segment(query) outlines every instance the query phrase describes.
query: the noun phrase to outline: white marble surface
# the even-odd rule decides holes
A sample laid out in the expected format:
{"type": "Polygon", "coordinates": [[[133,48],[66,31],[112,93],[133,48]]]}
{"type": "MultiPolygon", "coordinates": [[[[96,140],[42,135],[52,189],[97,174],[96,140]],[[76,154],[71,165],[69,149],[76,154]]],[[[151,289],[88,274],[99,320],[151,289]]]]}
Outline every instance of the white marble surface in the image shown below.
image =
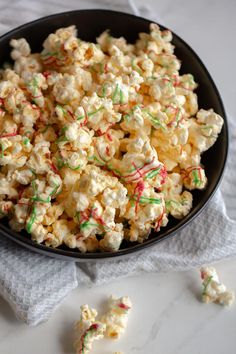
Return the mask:
{"type": "MultiPolygon", "coordinates": [[[[0,354],[73,354],[73,339],[72,330],[74,321],[78,319],[80,311],[80,304],[87,303],[102,310],[104,300],[111,294],[122,295],[128,293],[133,302],[133,309],[131,313],[127,330],[124,336],[119,341],[104,340],[95,343],[92,354],[111,354],[116,350],[120,350],[127,354],[235,354],[236,350],[235,332],[236,328],[236,304],[230,308],[224,308],[219,305],[213,304],[206,305],[200,302],[201,283],[198,271],[190,271],[186,272],[178,272],[143,275],[122,280],[98,288],[82,288],[74,290],[68,298],[60,305],[55,313],[48,322],[31,328],[17,321],[12,314],[8,304],[0,299],[0,354]]],[[[236,290],[235,273],[236,261],[219,262],[216,266],[219,274],[226,285],[230,286],[236,290]]]]}
{"type": "MultiPolygon", "coordinates": [[[[73,322],[78,318],[80,304],[87,303],[99,307],[110,293],[118,295],[128,294],[132,298],[134,305],[126,334],[117,342],[111,342],[103,341],[96,344],[93,353],[110,354],[116,350],[120,350],[127,354],[204,354],[208,353],[221,354],[236,354],[236,306],[228,309],[213,304],[204,306],[199,300],[201,286],[198,271],[191,271],[183,273],[145,274],[118,281],[101,287],[76,289],[59,307],[51,319],[35,328],[30,328],[15,319],[7,303],[0,298],[0,354],[66,354],[73,353],[72,340],[72,330],[73,322]]],[[[161,23],[171,28],[191,45],[201,57],[212,75],[220,91],[228,113],[236,116],[236,73],[235,66],[236,48],[234,44],[236,29],[235,15],[236,11],[236,2],[228,0],[223,1],[215,0],[204,1],[184,0],[146,0],[145,4],[151,8],[161,23]]],[[[217,268],[223,281],[230,287],[236,289],[236,278],[235,274],[236,260],[218,263],[217,268]]],[[[134,0],[138,6],[143,6],[143,0],[134,0]]]]}

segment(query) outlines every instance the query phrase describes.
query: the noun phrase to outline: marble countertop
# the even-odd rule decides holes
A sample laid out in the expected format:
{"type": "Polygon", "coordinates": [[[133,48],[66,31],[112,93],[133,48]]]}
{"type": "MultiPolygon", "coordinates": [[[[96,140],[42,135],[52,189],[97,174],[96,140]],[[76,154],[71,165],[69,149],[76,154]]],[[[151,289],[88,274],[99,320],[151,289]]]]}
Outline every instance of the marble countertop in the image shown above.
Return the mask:
{"type": "MultiPolygon", "coordinates": [[[[88,303],[92,306],[100,308],[110,294],[119,295],[130,295],[134,305],[126,334],[118,341],[102,341],[95,344],[92,354],[110,354],[115,351],[122,351],[126,354],[204,354],[208,353],[221,354],[236,354],[236,304],[231,308],[225,308],[214,304],[204,305],[200,301],[201,284],[198,271],[189,271],[153,274],[143,274],[114,282],[104,286],[91,288],[80,288],[73,291],[58,308],[49,321],[34,328],[30,328],[16,320],[9,306],[4,300],[0,299],[0,354],[73,354],[72,337],[73,322],[79,318],[81,304],[88,303]]],[[[145,0],[145,6],[150,8],[154,17],[161,23],[172,29],[191,45],[200,56],[213,77],[222,97],[228,114],[236,115],[236,88],[235,84],[236,76],[235,64],[236,50],[235,43],[236,25],[235,17],[236,9],[236,2],[228,0],[223,1],[185,0],[145,0]]],[[[235,274],[236,260],[231,260],[218,263],[216,266],[223,283],[236,290],[235,274]]],[[[137,7],[144,7],[144,2],[140,0],[134,0],[137,7]]]]}
{"type": "MultiPolygon", "coordinates": [[[[131,297],[133,304],[133,309],[130,315],[127,331],[119,341],[103,340],[94,344],[94,349],[90,354],[111,354],[115,351],[121,351],[125,354],[213,354],[235,354],[236,348],[235,332],[236,328],[236,304],[229,308],[225,308],[215,304],[204,304],[200,302],[201,283],[198,271],[194,271],[151,274],[144,274],[117,281],[104,286],[93,288],[81,288],[73,291],[58,308],[49,321],[36,327],[29,327],[17,321],[14,317],[8,305],[4,300],[0,300],[0,354],[73,354],[73,324],[79,317],[81,304],[88,303],[98,309],[102,309],[104,302],[110,294],[122,295],[127,294],[131,297]]],[[[236,290],[235,276],[236,260],[232,261],[221,262],[216,265],[219,274],[223,282],[236,290]]]]}

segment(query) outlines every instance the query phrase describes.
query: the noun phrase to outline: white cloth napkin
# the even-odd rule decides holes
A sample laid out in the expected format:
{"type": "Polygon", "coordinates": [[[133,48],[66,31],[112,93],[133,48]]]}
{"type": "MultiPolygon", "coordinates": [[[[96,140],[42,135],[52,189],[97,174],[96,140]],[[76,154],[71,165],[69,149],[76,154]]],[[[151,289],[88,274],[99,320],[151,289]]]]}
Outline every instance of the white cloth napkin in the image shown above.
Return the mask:
{"type": "MultiPolygon", "coordinates": [[[[205,210],[187,227],[172,238],[158,244],[142,253],[123,260],[77,264],[43,256],[27,250],[0,236],[0,294],[9,302],[17,317],[30,325],[35,325],[42,321],[47,320],[52,312],[67,294],[76,287],[82,285],[98,285],[118,278],[140,273],[173,270],[185,270],[225,258],[236,256],[236,222],[229,218],[229,215],[236,220],[236,204],[234,200],[236,193],[232,175],[228,172],[236,168],[236,130],[231,119],[231,141],[229,162],[222,186],[205,210]]],[[[13,1],[2,0],[0,8],[0,33],[4,33],[12,28],[24,23],[51,13],[80,8],[110,8],[139,14],[134,1],[117,0],[119,1],[100,0],[95,2],[71,0],[69,3],[61,0],[45,0],[36,2],[31,0],[13,1]]],[[[148,10],[143,6],[142,10],[144,15],[148,17],[148,10]]]]}

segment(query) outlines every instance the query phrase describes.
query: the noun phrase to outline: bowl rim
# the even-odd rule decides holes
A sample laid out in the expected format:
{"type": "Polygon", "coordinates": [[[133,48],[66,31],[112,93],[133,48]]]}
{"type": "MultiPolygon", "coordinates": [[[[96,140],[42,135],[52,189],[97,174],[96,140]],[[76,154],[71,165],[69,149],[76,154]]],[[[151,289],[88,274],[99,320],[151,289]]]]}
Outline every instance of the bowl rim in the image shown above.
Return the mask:
{"type": "MultiPolygon", "coordinates": [[[[127,248],[112,252],[82,253],[80,251],[76,250],[52,248],[35,242],[30,239],[25,237],[19,238],[19,234],[8,227],[0,223],[0,233],[10,239],[22,246],[27,248],[35,252],[69,261],[83,262],[112,260],[134,255],[143,251],[150,247],[151,247],[168,238],[172,237],[192,222],[205,208],[213,197],[221,182],[224,174],[228,156],[229,142],[229,137],[227,117],[221,96],[208,70],[198,55],[185,40],[178,36],[175,32],[170,29],[170,30],[175,38],[183,44],[197,61],[206,75],[217,97],[218,102],[223,114],[225,129],[225,154],[222,166],[222,169],[212,190],[207,199],[201,207],[193,213],[193,215],[186,221],[184,217],[180,222],[180,225],[174,227],[162,233],[161,237],[144,240],[145,242],[131,246],[127,248]]],[[[163,31],[164,30],[169,29],[153,20],[120,11],[101,9],[85,9],[60,12],[39,18],[21,25],[3,34],[0,38],[0,42],[10,36],[35,24],[49,20],[63,15],[68,16],[78,13],[83,13],[101,12],[109,14],[113,13],[114,14],[124,16],[128,18],[136,18],[147,23],[157,23],[163,31]]]]}

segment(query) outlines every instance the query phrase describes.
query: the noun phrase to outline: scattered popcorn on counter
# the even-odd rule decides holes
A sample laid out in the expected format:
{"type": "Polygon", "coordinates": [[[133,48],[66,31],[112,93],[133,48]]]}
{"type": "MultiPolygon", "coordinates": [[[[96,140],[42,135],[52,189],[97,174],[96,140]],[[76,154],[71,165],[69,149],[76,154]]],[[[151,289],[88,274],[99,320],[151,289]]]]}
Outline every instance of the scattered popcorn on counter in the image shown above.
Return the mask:
{"type": "Polygon", "coordinates": [[[52,247],[58,247],[64,244],[81,252],[95,252],[100,251],[113,252],[119,250],[123,242],[144,242],[153,230],[157,232],[167,225],[169,216],[179,219],[183,218],[191,211],[193,200],[191,191],[196,189],[203,190],[207,185],[207,176],[201,161],[201,154],[214,144],[223,127],[223,119],[211,109],[198,109],[198,99],[194,91],[197,85],[192,74],[179,74],[181,63],[175,55],[171,31],[163,31],[155,24],[150,24],[150,33],[140,33],[135,44],[128,44],[124,38],[113,38],[107,30],[98,37],[96,43],[86,42],[78,38],[75,26],[60,28],[46,38],[41,53],[32,53],[29,43],[23,38],[11,40],[13,66],[1,70],[0,79],[0,218],[7,217],[11,228],[17,231],[26,230],[34,241],[52,247]]]}
{"type": "Polygon", "coordinates": [[[106,329],[105,333],[106,337],[110,338],[115,339],[119,338],[124,332],[127,326],[129,312],[132,307],[131,299],[127,296],[121,297],[122,298],[117,298],[113,296],[112,295],[109,299],[108,304],[108,310],[106,314],[101,317],[101,321],[105,323],[106,325],[106,329]]]}
{"type": "Polygon", "coordinates": [[[202,296],[202,300],[204,303],[208,303],[213,302],[218,303],[224,306],[230,306],[234,303],[235,299],[235,295],[233,291],[231,290],[227,290],[224,284],[220,283],[218,276],[214,267],[202,267],[200,270],[201,274],[203,289],[202,296]]]}
{"type": "MultiPolygon", "coordinates": [[[[97,319],[98,314],[96,309],[91,308],[86,304],[81,306],[81,314],[80,319],[75,325],[76,336],[77,338],[75,344],[76,350],[76,354],[87,354],[91,350],[92,346],[94,340],[101,339],[105,336],[114,339],[119,338],[121,334],[125,331],[127,324],[128,319],[128,315],[132,305],[130,298],[126,296],[120,298],[116,298],[111,296],[108,301],[108,309],[107,313],[98,320],[97,319]]],[[[113,354],[123,354],[120,352],[116,352],[113,354]]]]}
{"type": "Polygon", "coordinates": [[[88,354],[92,347],[93,342],[104,337],[104,334],[106,329],[106,325],[102,322],[96,321],[97,314],[96,310],[91,308],[87,305],[83,305],[81,308],[81,320],[76,323],[75,328],[79,335],[79,339],[75,342],[76,350],[76,354],[88,354]]]}

